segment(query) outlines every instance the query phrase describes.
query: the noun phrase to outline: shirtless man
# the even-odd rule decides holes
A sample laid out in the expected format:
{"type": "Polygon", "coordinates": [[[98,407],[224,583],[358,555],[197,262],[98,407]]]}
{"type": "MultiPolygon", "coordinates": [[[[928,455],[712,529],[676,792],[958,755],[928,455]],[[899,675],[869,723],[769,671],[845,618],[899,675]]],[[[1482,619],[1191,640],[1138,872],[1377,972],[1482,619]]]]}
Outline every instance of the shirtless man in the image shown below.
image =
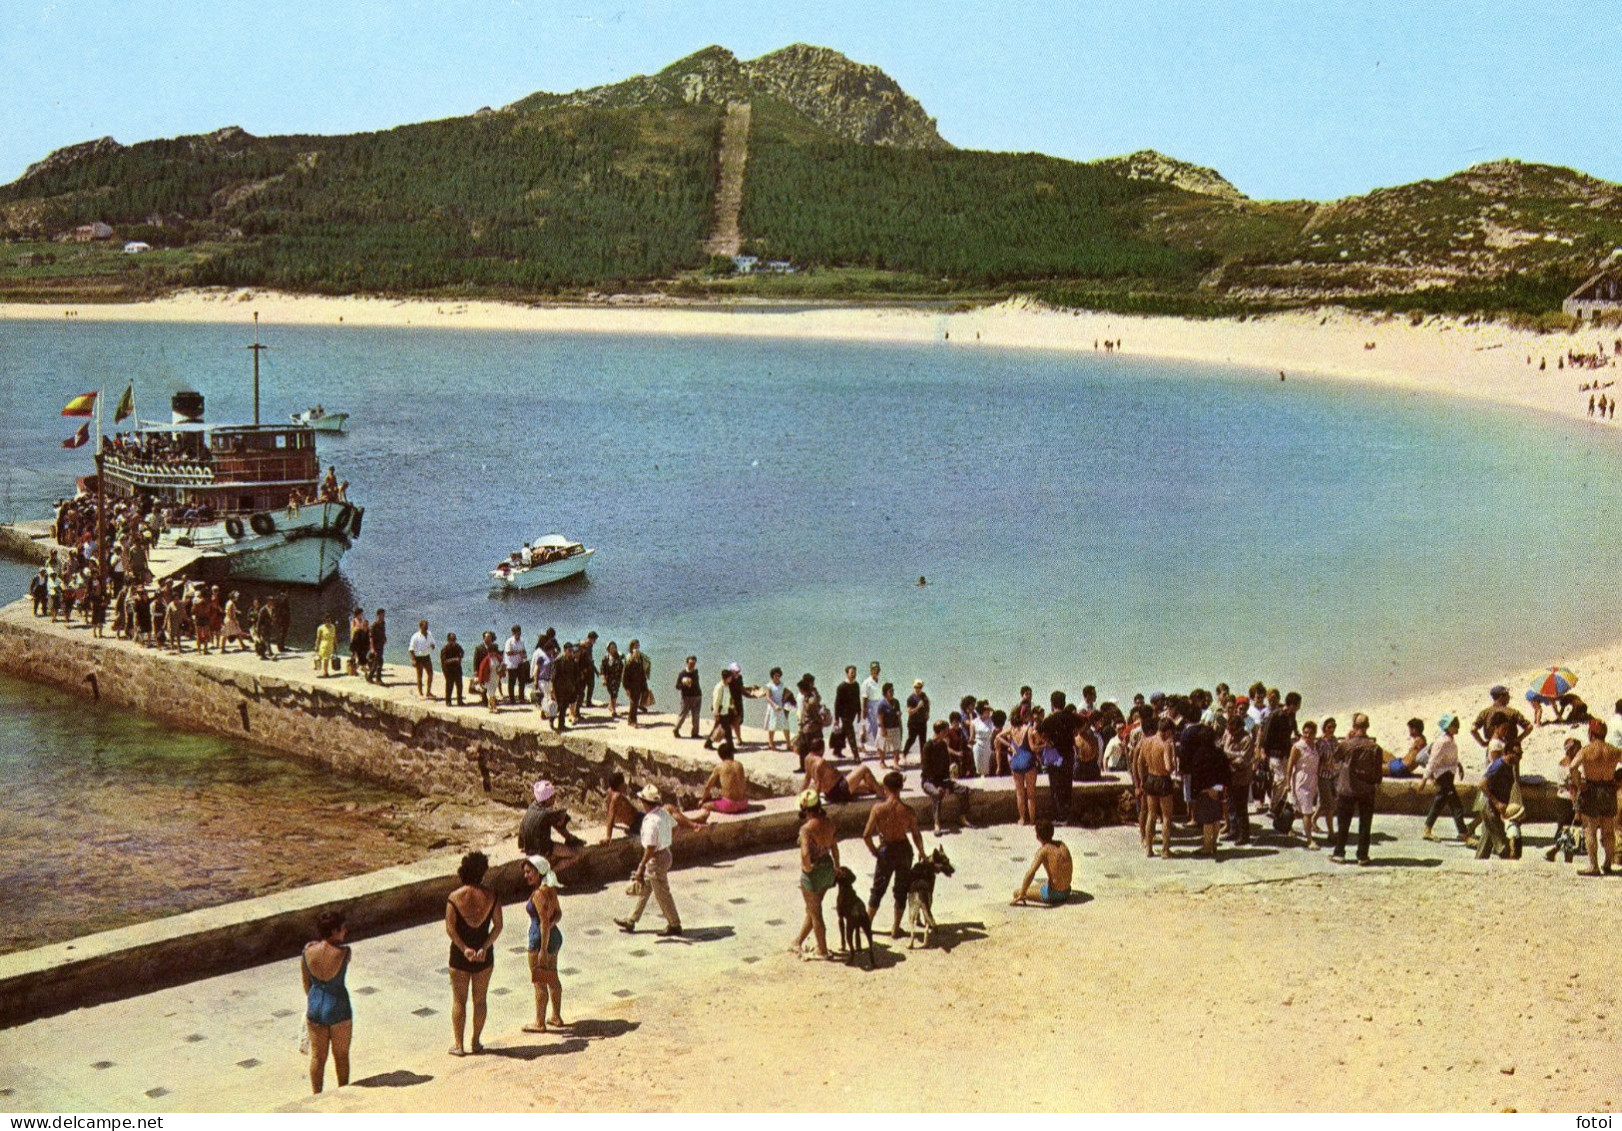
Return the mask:
{"type": "Polygon", "coordinates": [[[1049,822],[1039,822],[1035,827],[1039,848],[1012,901],[1012,906],[1024,906],[1033,899],[1047,906],[1060,906],[1070,899],[1073,870],[1072,856],[1067,846],[1053,837],[1053,825],[1049,822]],[[1039,885],[1033,882],[1039,869],[1045,872],[1046,877],[1039,885]]]}
{"type": "Polygon", "coordinates": [[[700,799],[700,807],[707,812],[729,814],[739,814],[745,812],[749,806],[746,774],[742,766],[736,762],[734,746],[730,740],[724,738],[717,749],[720,762],[703,787],[700,799]]]}
{"type": "Polygon", "coordinates": [[[1171,827],[1177,791],[1174,777],[1173,736],[1176,725],[1170,717],[1160,719],[1156,734],[1146,738],[1138,745],[1134,778],[1142,784],[1145,811],[1141,828],[1141,837],[1148,856],[1154,856],[1154,836],[1157,819],[1163,822],[1161,856],[1166,859],[1171,857],[1170,845],[1171,827]]]}
{"type": "Polygon", "coordinates": [[[818,754],[809,754],[805,761],[805,774],[802,789],[816,788],[830,805],[848,803],[856,797],[881,794],[881,786],[869,767],[859,765],[847,775],[839,772],[828,759],[818,754]]]}
{"type": "Polygon", "coordinates": [[[1579,873],[1586,876],[1601,875],[1601,866],[1597,842],[1603,842],[1603,872],[1612,872],[1614,856],[1617,808],[1617,766],[1622,757],[1622,750],[1606,742],[1607,726],[1603,720],[1591,719],[1589,725],[1590,742],[1577,753],[1572,764],[1582,782],[1577,808],[1582,820],[1590,868],[1579,873]]]}
{"type": "Polygon", "coordinates": [[[907,897],[915,847],[918,859],[923,859],[924,851],[919,822],[913,810],[900,799],[905,779],[899,771],[890,771],[882,781],[884,799],[872,809],[863,834],[864,843],[876,859],[874,880],[868,904],[869,922],[875,920],[885,892],[893,876],[894,914],[891,938],[900,938],[902,913],[907,897]],[[880,844],[873,843],[876,835],[880,844]]]}

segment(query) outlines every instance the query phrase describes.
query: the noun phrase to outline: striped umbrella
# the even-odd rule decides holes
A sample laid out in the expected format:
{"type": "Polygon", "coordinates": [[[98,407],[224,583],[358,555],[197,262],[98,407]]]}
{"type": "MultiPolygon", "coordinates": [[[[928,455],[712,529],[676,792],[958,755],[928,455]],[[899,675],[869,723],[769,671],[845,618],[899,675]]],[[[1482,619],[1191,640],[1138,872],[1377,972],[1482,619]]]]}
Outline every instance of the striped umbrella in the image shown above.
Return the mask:
{"type": "Polygon", "coordinates": [[[1549,667],[1533,680],[1530,690],[1543,698],[1554,699],[1568,692],[1578,681],[1578,676],[1569,670],[1561,667],[1549,667]]]}

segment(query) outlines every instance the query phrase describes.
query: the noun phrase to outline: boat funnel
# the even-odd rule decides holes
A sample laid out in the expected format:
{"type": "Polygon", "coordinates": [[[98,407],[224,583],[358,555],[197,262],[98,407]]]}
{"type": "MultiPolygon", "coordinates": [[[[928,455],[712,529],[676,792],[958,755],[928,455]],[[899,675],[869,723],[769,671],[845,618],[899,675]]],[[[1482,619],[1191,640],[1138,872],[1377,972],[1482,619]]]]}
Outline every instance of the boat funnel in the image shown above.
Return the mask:
{"type": "Polygon", "coordinates": [[[201,423],[204,415],[204,397],[200,392],[186,390],[175,393],[171,399],[172,419],[173,424],[201,423]]]}

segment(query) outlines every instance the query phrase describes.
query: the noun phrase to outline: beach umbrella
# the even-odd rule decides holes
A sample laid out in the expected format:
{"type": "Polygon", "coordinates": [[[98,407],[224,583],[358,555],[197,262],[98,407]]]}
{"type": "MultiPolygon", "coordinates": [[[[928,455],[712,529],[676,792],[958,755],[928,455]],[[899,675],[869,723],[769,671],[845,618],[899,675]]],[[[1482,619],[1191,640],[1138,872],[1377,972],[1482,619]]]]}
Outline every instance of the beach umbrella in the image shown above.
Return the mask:
{"type": "Polygon", "coordinates": [[[1569,691],[1578,681],[1577,675],[1569,670],[1561,667],[1551,667],[1537,675],[1529,689],[1543,698],[1555,699],[1569,691]]]}

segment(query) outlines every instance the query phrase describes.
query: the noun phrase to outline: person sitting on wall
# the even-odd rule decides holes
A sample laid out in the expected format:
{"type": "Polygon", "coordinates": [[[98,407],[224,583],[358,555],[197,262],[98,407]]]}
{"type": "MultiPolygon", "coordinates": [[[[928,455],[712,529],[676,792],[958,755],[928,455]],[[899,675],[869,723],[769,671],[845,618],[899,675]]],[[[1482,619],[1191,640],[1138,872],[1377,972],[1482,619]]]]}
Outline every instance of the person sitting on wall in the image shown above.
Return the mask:
{"type": "Polygon", "coordinates": [[[568,832],[569,816],[566,810],[553,806],[557,791],[551,781],[541,780],[533,784],[534,800],[521,819],[518,835],[520,852],[524,855],[539,855],[548,859],[559,872],[578,857],[578,849],[586,842],[568,832]],[[554,842],[554,832],[560,841],[554,842]]]}

